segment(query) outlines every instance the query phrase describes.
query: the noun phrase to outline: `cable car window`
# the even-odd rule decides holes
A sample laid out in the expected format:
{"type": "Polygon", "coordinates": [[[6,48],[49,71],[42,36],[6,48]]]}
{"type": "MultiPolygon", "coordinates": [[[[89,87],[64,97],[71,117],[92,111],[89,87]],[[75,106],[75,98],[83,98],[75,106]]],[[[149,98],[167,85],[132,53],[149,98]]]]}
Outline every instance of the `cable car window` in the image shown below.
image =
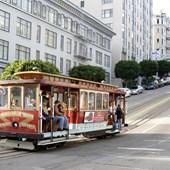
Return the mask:
{"type": "Polygon", "coordinates": [[[11,94],[10,99],[11,107],[21,107],[21,87],[12,87],[11,90],[11,94]]]}
{"type": "Polygon", "coordinates": [[[89,106],[89,110],[95,110],[95,93],[91,92],[89,94],[89,104],[88,102],[89,106]]]}
{"type": "Polygon", "coordinates": [[[84,91],[81,91],[80,96],[80,109],[83,110],[88,110],[88,93],[84,91]]]}
{"type": "Polygon", "coordinates": [[[103,109],[108,109],[109,107],[109,95],[107,94],[103,94],[103,109]]]}
{"type": "Polygon", "coordinates": [[[0,107],[8,107],[8,88],[0,87],[0,107]]]}
{"type": "Polygon", "coordinates": [[[97,93],[96,96],[96,110],[102,110],[102,93],[97,93]]]}
{"type": "Polygon", "coordinates": [[[71,109],[76,109],[77,107],[77,94],[75,93],[71,93],[70,96],[70,105],[71,109]]]}
{"type": "Polygon", "coordinates": [[[36,88],[37,87],[33,86],[30,85],[29,87],[25,87],[24,90],[24,101],[25,103],[24,104],[25,108],[29,109],[33,109],[36,108],[36,88]]]}

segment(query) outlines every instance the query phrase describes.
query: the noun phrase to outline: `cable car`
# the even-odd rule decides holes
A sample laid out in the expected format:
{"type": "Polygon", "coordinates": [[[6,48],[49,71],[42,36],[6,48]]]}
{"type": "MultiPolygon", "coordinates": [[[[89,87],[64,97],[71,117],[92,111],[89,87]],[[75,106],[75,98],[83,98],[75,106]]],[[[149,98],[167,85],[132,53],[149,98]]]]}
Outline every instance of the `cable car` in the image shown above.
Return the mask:
{"type": "MultiPolygon", "coordinates": [[[[35,71],[28,71],[24,72],[19,72],[15,75],[20,79],[14,80],[0,80],[0,131],[1,145],[16,148],[20,148],[32,150],[45,146],[64,143],[76,138],[80,135],[91,138],[92,137],[100,137],[117,132],[113,128],[113,119],[109,118],[109,105],[115,106],[119,103],[121,106],[124,113],[126,113],[125,93],[119,90],[118,87],[108,84],[95,82],[64,76],[51,74],[35,71]],[[56,101],[63,105],[63,117],[67,119],[68,129],[59,129],[59,122],[55,121],[55,111],[56,101]],[[48,101],[48,121],[44,118],[43,113],[45,109],[44,104],[44,100],[48,101]]],[[[125,124],[125,114],[123,114],[123,124],[125,124]]]]}

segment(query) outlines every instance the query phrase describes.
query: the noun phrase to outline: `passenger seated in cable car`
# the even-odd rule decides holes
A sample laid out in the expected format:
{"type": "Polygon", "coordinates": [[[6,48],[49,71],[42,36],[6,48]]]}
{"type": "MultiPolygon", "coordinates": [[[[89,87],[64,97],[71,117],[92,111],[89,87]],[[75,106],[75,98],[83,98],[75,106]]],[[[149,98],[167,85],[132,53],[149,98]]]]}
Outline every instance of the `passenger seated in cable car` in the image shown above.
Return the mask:
{"type": "Polygon", "coordinates": [[[68,125],[68,119],[65,115],[64,117],[64,106],[59,101],[55,101],[54,112],[54,118],[61,120],[60,122],[59,120],[59,126],[58,130],[68,130],[69,126],[68,125]]]}

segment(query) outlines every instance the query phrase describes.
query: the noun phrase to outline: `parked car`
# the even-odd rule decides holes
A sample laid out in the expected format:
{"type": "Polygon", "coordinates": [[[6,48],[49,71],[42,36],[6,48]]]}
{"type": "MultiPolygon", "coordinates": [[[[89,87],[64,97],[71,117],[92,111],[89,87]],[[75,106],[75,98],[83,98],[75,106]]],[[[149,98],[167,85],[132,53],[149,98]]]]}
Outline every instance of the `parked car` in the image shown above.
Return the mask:
{"type": "Polygon", "coordinates": [[[132,95],[136,95],[142,93],[143,93],[144,89],[142,86],[138,85],[137,86],[133,86],[131,89],[131,91],[132,95]]]}
{"type": "Polygon", "coordinates": [[[146,85],[145,84],[145,89],[148,90],[155,89],[159,87],[159,85],[157,83],[153,82],[150,83],[146,85]]]}
{"type": "Polygon", "coordinates": [[[124,92],[125,92],[125,97],[130,97],[131,95],[131,90],[128,88],[118,88],[121,90],[124,92]]]}

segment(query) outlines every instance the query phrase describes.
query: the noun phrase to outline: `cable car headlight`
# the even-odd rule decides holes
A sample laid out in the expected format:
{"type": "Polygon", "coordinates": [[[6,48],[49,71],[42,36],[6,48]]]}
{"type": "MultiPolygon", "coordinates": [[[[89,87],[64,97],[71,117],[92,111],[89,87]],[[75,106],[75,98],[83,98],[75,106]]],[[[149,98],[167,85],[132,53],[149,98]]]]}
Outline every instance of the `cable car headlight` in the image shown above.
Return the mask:
{"type": "Polygon", "coordinates": [[[12,126],[15,128],[18,128],[19,127],[19,123],[15,122],[12,122],[12,126]]]}

